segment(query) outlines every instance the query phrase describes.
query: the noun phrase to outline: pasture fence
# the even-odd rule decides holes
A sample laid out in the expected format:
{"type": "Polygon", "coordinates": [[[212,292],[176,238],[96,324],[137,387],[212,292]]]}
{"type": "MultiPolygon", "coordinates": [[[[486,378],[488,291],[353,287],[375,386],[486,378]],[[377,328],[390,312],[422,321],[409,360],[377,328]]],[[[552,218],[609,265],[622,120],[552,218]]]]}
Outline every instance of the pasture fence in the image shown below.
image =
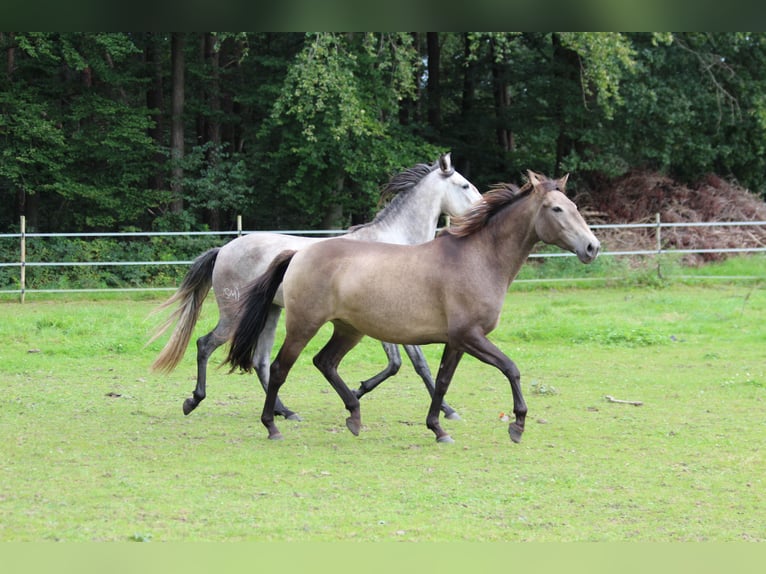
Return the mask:
{"type": "MultiPolygon", "coordinates": [[[[29,288],[27,284],[27,268],[161,266],[190,266],[194,259],[110,260],[48,261],[28,257],[35,250],[29,248],[36,240],[48,238],[77,238],[81,239],[110,238],[127,239],[136,238],[209,237],[222,239],[221,245],[232,238],[251,233],[276,233],[325,237],[342,236],[346,231],[342,229],[314,230],[243,230],[241,216],[237,217],[236,229],[223,231],[133,232],[97,232],[47,233],[27,232],[25,218],[21,216],[19,233],[0,234],[0,240],[17,240],[18,249],[15,259],[0,261],[0,272],[5,268],[18,268],[18,285],[14,288],[0,288],[0,294],[18,294],[20,303],[25,302],[25,296],[30,293],[116,292],[121,291],[174,291],[177,286],[161,287],[150,285],[126,287],[72,288],[29,288]]],[[[598,234],[598,230],[642,230],[654,236],[654,248],[616,250],[604,249],[599,257],[653,257],[656,262],[656,272],[662,279],[662,257],[672,255],[700,255],[737,254],[766,252],[763,242],[741,246],[670,248],[663,245],[664,231],[685,228],[719,228],[752,227],[760,231],[766,226],[766,221],[678,222],[663,222],[658,213],[653,223],[629,223],[595,224],[590,225],[598,234]]],[[[609,277],[557,277],[553,278],[516,278],[517,283],[552,282],[571,282],[609,280],[609,277]]],[[[572,253],[561,251],[531,253],[530,258],[547,258],[574,257],[572,253]]],[[[694,275],[695,279],[766,279],[759,276],[712,276],[694,275]]],[[[8,250],[4,250],[7,256],[13,257],[8,250]]]]}

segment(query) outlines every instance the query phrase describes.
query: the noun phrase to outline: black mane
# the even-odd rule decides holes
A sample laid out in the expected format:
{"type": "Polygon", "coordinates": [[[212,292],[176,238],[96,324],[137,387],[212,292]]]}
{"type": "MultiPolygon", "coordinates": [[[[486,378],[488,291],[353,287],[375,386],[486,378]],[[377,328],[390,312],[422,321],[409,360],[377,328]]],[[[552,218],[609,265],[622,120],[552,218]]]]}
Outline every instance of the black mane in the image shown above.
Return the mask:
{"type": "Polygon", "coordinates": [[[350,227],[347,231],[353,231],[372,224],[373,223],[379,223],[387,218],[391,217],[401,209],[401,205],[405,202],[405,197],[427,176],[438,168],[438,163],[428,164],[420,163],[402,172],[395,174],[381,190],[378,206],[385,205],[385,207],[379,211],[371,222],[365,223],[350,227]]]}

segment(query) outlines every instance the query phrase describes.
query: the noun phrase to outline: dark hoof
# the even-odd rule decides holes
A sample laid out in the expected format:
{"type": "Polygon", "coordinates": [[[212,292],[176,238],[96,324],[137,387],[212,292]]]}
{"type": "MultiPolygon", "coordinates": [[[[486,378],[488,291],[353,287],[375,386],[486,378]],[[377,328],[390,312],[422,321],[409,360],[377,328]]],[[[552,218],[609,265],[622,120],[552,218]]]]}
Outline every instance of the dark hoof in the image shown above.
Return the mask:
{"type": "Polygon", "coordinates": [[[198,403],[193,400],[194,399],[188,398],[184,401],[183,406],[183,411],[184,415],[188,415],[197,407],[198,403]]]}
{"type": "Polygon", "coordinates": [[[460,416],[456,411],[452,411],[451,413],[447,414],[445,414],[445,418],[449,420],[462,420],[460,416]]]}
{"type": "Polygon", "coordinates": [[[351,432],[354,436],[358,436],[360,431],[361,426],[359,421],[350,417],[346,419],[346,426],[351,432]]]}
{"type": "Polygon", "coordinates": [[[271,440],[276,441],[283,440],[284,438],[282,434],[278,431],[277,432],[270,434],[269,435],[268,439],[271,440]]]}
{"type": "Polygon", "coordinates": [[[508,430],[511,440],[515,443],[520,443],[522,438],[523,428],[516,423],[511,423],[508,430]]]}
{"type": "Polygon", "coordinates": [[[455,442],[449,435],[442,435],[444,436],[437,437],[436,441],[439,443],[451,444],[455,442]]]}
{"type": "Polygon", "coordinates": [[[285,415],[286,420],[295,421],[302,421],[303,419],[296,413],[292,412],[290,413],[285,415]]]}

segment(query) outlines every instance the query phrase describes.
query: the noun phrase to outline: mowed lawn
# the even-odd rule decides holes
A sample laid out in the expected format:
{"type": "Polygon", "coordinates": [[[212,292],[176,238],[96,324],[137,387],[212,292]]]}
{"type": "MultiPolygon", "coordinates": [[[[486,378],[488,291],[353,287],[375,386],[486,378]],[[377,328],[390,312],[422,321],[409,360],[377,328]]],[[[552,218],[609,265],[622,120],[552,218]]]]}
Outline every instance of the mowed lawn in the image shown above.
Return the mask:
{"type": "MultiPolygon", "coordinates": [[[[151,374],[149,367],[164,341],[143,347],[161,317],[148,317],[161,298],[120,296],[91,298],[35,295],[22,305],[8,299],[0,303],[0,541],[190,541],[215,540],[291,541],[388,540],[427,541],[766,541],[766,291],[755,283],[652,287],[510,290],[500,325],[490,338],[518,364],[529,412],[523,443],[511,444],[502,415],[513,410],[509,384],[497,371],[467,356],[461,363],[446,398],[463,419],[444,423],[456,444],[437,444],[424,422],[429,398],[406,358],[399,374],[362,399],[363,432],[356,438],[345,429],[343,404],[310,363],[328,330],[305,351],[283,388],[282,399],[303,417],[303,422],[278,421],[285,440],[269,442],[259,419],[264,394],[253,377],[218,368],[225,352],[221,348],[210,362],[207,400],[187,418],[180,407],[195,385],[195,349],[193,342],[179,368],[170,375],[151,374]],[[606,396],[642,405],[607,401],[606,396]]],[[[366,339],[342,364],[341,374],[354,386],[383,367],[385,357],[378,343],[366,339]]],[[[217,311],[212,296],[206,303],[196,337],[215,325],[217,311]]],[[[433,344],[425,352],[435,373],[441,347],[433,344]]]]}

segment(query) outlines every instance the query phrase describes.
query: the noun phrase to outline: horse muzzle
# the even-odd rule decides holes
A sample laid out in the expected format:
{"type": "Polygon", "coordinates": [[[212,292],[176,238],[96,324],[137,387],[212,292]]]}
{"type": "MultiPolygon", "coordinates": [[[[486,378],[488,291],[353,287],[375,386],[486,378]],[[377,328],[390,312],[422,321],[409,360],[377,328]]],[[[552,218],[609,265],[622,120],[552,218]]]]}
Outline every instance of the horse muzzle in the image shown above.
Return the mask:
{"type": "Polygon", "coordinates": [[[577,249],[576,253],[581,262],[587,264],[593,262],[598,256],[600,249],[600,242],[594,238],[582,247],[577,249]]]}

